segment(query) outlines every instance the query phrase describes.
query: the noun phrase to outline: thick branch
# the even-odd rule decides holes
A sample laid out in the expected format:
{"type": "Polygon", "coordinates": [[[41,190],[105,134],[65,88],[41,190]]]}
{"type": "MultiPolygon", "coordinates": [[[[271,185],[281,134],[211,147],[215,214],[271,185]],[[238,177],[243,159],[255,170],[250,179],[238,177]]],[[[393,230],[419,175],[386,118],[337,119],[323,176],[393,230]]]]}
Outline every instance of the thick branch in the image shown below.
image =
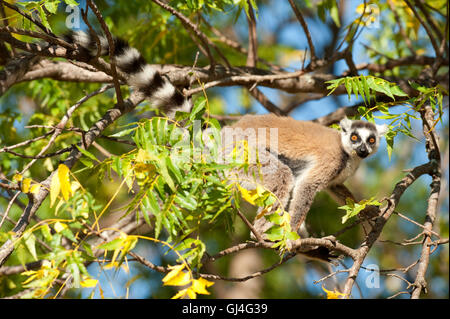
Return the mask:
{"type": "Polygon", "coordinates": [[[356,257],[352,266],[350,269],[348,277],[345,284],[343,293],[350,295],[358,273],[362,264],[374,243],[378,240],[384,226],[392,214],[394,213],[395,209],[399,202],[401,197],[408,187],[413,183],[421,176],[429,173],[431,169],[431,163],[427,163],[416,167],[406,176],[399,182],[395,186],[391,196],[387,199],[388,205],[382,209],[376,220],[375,224],[367,236],[366,239],[356,251],[356,257]]]}

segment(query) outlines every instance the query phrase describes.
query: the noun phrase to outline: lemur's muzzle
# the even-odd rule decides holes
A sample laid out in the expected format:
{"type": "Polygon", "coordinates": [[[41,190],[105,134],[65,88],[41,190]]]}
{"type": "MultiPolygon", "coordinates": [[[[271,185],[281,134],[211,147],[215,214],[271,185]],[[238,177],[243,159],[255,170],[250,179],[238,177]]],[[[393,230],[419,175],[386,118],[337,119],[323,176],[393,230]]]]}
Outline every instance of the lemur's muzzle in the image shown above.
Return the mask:
{"type": "Polygon", "coordinates": [[[356,150],[357,155],[362,158],[364,158],[368,156],[369,154],[369,152],[366,146],[367,145],[361,144],[356,150]]]}

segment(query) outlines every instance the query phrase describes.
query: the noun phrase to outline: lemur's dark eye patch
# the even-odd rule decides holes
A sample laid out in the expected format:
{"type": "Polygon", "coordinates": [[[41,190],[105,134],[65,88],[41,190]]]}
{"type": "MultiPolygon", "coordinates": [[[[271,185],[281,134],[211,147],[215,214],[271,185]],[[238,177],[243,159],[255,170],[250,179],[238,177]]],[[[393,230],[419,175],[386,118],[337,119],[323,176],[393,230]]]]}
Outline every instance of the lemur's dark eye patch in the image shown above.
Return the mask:
{"type": "Polygon", "coordinates": [[[373,144],[377,141],[376,140],[374,136],[370,136],[367,140],[368,143],[373,144]]]}

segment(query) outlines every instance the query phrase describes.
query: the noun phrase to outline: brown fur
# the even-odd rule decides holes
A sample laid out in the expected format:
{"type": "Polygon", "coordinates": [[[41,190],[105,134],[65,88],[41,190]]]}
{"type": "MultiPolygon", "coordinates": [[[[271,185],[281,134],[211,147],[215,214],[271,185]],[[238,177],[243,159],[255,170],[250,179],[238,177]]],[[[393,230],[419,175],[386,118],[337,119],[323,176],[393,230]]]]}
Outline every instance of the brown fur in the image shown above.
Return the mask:
{"type": "MultiPolygon", "coordinates": [[[[338,131],[313,122],[299,121],[289,117],[282,117],[272,114],[265,115],[246,115],[232,126],[244,129],[253,128],[278,128],[278,150],[280,154],[290,158],[301,158],[313,155],[315,159],[314,166],[309,174],[320,184],[329,182],[327,177],[332,177],[338,168],[338,163],[337,159],[340,158],[342,151],[340,147],[341,143],[340,139],[340,135],[338,131]],[[329,165],[332,163],[336,163],[336,165],[329,165]]],[[[267,141],[265,145],[269,145],[269,135],[267,129],[266,137],[267,141]]]]}

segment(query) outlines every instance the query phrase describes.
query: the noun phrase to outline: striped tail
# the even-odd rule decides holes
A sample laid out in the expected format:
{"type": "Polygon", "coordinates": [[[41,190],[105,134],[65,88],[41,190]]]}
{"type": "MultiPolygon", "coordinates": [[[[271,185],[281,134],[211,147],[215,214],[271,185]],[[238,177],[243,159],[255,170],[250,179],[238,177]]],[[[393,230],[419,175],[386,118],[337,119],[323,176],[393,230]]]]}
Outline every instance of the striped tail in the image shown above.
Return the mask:
{"type": "MultiPolygon", "coordinates": [[[[151,104],[159,108],[170,117],[174,117],[176,111],[190,112],[192,107],[190,99],[186,98],[168,79],[164,77],[150,65],[145,60],[138,50],[132,47],[124,40],[114,37],[114,50],[113,54],[115,58],[117,68],[127,75],[127,84],[133,88],[143,92],[151,104]]],[[[85,49],[91,57],[95,57],[98,51],[96,42],[94,37],[89,34],[82,31],[74,31],[64,37],[67,42],[75,44],[85,49]]],[[[99,35],[100,45],[100,55],[104,56],[109,54],[109,45],[106,37],[99,35]]]]}

